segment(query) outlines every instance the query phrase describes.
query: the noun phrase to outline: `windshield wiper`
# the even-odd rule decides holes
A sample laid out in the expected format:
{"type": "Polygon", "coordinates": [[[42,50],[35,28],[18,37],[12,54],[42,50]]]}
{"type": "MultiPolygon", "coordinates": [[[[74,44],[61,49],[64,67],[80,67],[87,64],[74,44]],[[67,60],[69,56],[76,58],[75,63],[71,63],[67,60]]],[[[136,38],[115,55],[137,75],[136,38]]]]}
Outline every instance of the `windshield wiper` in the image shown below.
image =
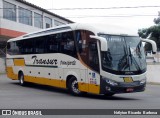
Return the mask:
{"type": "Polygon", "coordinates": [[[138,68],[136,69],[140,71],[141,69],[137,62],[135,58],[131,53],[130,46],[129,47],[129,56],[131,60],[131,65],[133,61],[135,65],[135,67],[138,68]]]}
{"type": "Polygon", "coordinates": [[[124,46],[123,46],[124,51],[124,55],[119,61],[118,65],[118,69],[120,72],[123,68],[124,70],[129,67],[129,71],[130,69],[129,60],[128,55],[126,51],[126,47],[124,46]]]}
{"type": "Polygon", "coordinates": [[[129,56],[131,59],[131,66],[133,61],[132,56],[130,48],[130,45],[129,47],[129,56]]]}

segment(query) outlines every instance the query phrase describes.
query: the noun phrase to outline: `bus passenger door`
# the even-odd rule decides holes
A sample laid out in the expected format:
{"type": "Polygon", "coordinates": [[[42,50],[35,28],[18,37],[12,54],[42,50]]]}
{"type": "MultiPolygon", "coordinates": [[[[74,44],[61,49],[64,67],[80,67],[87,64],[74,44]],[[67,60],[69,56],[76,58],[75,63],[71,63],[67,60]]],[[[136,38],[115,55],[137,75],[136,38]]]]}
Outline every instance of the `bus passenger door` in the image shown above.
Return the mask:
{"type": "Polygon", "coordinates": [[[79,90],[84,92],[88,92],[88,84],[86,84],[87,73],[87,69],[80,69],[79,73],[80,71],[80,79],[79,86],[79,90]]]}
{"type": "Polygon", "coordinates": [[[99,72],[100,74],[99,65],[99,60],[98,55],[97,40],[89,37],[91,36],[89,35],[95,35],[92,32],[86,31],[81,30],[76,32],[76,40],[78,45],[79,53],[79,59],[81,62],[83,66],[84,64],[85,69],[81,69],[80,74],[81,72],[81,79],[82,79],[84,80],[80,82],[79,89],[82,91],[90,92],[91,93],[95,93],[99,94],[100,90],[100,77],[99,72]],[[86,78],[84,79],[82,78],[86,78]],[[84,83],[86,84],[83,84],[84,83]]]}
{"type": "Polygon", "coordinates": [[[99,58],[98,53],[97,40],[91,39],[90,40],[92,41],[88,42],[88,66],[89,64],[88,73],[88,79],[89,87],[88,85],[89,91],[87,92],[98,94],[100,93],[100,76],[99,72],[100,74],[99,65],[99,58]]]}

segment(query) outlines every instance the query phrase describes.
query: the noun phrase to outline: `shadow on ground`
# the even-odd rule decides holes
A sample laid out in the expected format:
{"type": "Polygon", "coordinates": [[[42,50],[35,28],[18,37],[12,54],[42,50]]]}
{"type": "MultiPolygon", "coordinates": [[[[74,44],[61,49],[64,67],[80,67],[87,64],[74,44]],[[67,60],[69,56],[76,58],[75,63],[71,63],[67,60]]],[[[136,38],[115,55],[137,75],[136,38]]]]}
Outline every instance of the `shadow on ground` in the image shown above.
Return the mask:
{"type": "MultiPolygon", "coordinates": [[[[70,96],[74,96],[70,94],[67,89],[63,89],[49,86],[36,84],[32,83],[28,83],[24,86],[20,86],[18,82],[12,82],[11,84],[18,86],[27,88],[38,89],[44,91],[53,92],[65,94],[70,96]]],[[[124,97],[120,96],[122,97],[118,96],[120,94],[115,94],[114,96],[110,96],[100,95],[85,93],[87,94],[84,94],[79,96],[75,96],[73,97],[78,97],[90,99],[94,99],[105,100],[116,100],[114,101],[119,100],[138,100],[140,99],[126,97],[126,96],[124,97]]]]}

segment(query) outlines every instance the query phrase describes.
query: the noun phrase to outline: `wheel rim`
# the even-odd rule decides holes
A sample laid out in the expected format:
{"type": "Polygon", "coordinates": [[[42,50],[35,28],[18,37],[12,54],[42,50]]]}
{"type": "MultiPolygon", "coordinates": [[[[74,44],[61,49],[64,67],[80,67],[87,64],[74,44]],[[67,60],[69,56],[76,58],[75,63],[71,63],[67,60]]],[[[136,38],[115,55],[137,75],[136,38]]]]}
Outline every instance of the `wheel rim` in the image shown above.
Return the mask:
{"type": "Polygon", "coordinates": [[[72,83],[72,89],[74,93],[79,94],[80,92],[78,88],[78,83],[75,79],[72,83]]]}
{"type": "Polygon", "coordinates": [[[22,86],[24,82],[23,79],[23,75],[21,75],[20,78],[20,83],[22,86]]]}

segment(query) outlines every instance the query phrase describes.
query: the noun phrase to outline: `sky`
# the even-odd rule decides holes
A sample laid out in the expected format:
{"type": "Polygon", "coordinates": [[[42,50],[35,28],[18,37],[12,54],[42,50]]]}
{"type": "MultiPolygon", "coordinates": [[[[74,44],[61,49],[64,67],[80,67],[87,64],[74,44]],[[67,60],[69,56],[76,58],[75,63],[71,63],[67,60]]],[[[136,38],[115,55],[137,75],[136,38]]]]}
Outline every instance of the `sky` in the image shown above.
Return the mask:
{"type": "Polygon", "coordinates": [[[75,22],[84,23],[95,23],[106,24],[122,26],[127,28],[131,28],[133,30],[137,30],[142,28],[146,28],[151,26],[154,25],[153,19],[158,17],[158,11],[160,11],[160,5],[160,0],[25,0],[27,1],[50,11],[61,16],[62,16],[75,22]],[[159,7],[155,7],[127,8],[119,8],[113,9],[113,7],[136,7],[139,6],[159,6],[159,7]],[[106,8],[104,9],[82,9],[84,8],[106,8]],[[70,10],[64,9],[65,8],[70,8],[70,10]],[[105,9],[107,8],[111,8],[112,6],[112,9],[105,9]],[[74,9],[76,8],[83,8],[81,9],[74,9]],[[150,15],[148,16],[141,16],[143,15],[150,15]],[[122,17],[117,17],[117,16],[121,16],[122,17]]]}

